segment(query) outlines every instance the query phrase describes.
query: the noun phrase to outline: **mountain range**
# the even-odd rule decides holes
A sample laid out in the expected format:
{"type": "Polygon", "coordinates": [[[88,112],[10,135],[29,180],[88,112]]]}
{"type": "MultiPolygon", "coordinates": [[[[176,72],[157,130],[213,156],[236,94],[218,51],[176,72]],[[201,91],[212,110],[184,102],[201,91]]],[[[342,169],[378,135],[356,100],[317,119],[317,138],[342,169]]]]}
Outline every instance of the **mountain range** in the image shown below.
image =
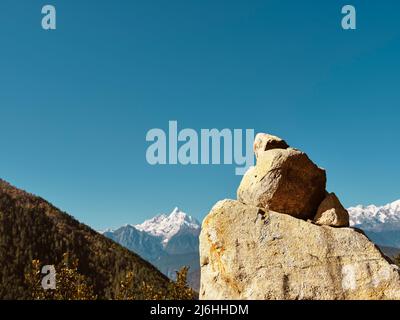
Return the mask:
{"type": "Polygon", "coordinates": [[[138,225],[126,225],[114,230],[105,230],[102,234],[141,256],[154,265],[163,273],[171,279],[175,279],[176,272],[183,266],[189,266],[188,281],[189,285],[195,289],[199,289],[199,245],[200,223],[194,218],[183,212],[176,207],[170,214],[161,214],[138,225]]]}
{"type": "Polygon", "coordinates": [[[398,200],[383,206],[377,206],[373,205],[365,206],[360,205],[348,208],[351,226],[362,229],[372,241],[381,246],[400,248],[400,200],[398,200]]]}

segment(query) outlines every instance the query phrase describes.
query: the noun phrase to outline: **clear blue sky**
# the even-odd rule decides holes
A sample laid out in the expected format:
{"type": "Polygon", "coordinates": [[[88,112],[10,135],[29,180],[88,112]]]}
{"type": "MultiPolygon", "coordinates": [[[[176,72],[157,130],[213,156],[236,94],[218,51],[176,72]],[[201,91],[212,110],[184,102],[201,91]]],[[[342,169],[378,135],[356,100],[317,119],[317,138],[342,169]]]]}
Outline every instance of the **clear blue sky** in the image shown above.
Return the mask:
{"type": "Polygon", "coordinates": [[[57,8],[57,31],[44,32],[40,26],[42,1],[2,0],[0,4],[0,176],[19,187],[40,195],[94,228],[115,227],[125,223],[137,223],[158,213],[171,211],[176,205],[201,220],[217,200],[234,197],[241,178],[234,175],[234,166],[150,166],[145,162],[146,134],[149,129],[159,127],[166,129],[169,120],[177,120],[181,127],[200,128],[252,128],[281,136],[294,146],[306,151],[316,163],[327,169],[329,190],[336,192],[346,206],[358,204],[383,204],[399,198],[400,121],[400,2],[396,0],[346,1],[231,1],[213,0],[129,1],[47,0],[57,8]],[[357,7],[358,31],[344,31],[340,27],[341,7],[349,2],[357,7]]]}

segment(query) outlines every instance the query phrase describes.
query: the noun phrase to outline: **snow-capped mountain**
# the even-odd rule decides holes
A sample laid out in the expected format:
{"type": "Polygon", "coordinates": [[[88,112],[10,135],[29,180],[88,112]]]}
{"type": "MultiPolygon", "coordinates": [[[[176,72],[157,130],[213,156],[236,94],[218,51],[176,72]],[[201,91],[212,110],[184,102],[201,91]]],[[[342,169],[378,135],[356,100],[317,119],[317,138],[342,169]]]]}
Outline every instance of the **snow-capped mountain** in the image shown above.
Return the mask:
{"type": "MultiPolygon", "coordinates": [[[[153,236],[158,237],[162,239],[162,244],[167,250],[171,243],[177,236],[190,238],[192,236],[198,238],[200,230],[200,225],[198,221],[192,217],[181,211],[177,207],[168,215],[162,214],[155,217],[151,219],[147,220],[141,224],[135,226],[136,229],[146,233],[153,236]]],[[[182,251],[188,251],[190,248],[186,248],[182,251]]]]}
{"type": "MultiPolygon", "coordinates": [[[[176,208],[169,214],[161,214],[156,216],[137,225],[126,225],[114,230],[108,230],[101,233],[130,250],[138,254],[143,258],[155,265],[158,269],[169,277],[174,278],[175,272],[183,266],[190,266],[188,279],[190,280],[191,274],[197,274],[199,269],[199,245],[200,223],[194,218],[176,208]]],[[[198,290],[197,275],[196,275],[191,285],[198,290]]]]}
{"type": "Polygon", "coordinates": [[[371,239],[373,241],[379,245],[394,247],[400,247],[400,200],[398,200],[383,206],[377,206],[373,205],[365,206],[359,206],[348,208],[350,216],[350,222],[351,226],[362,229],[371,239]]]}

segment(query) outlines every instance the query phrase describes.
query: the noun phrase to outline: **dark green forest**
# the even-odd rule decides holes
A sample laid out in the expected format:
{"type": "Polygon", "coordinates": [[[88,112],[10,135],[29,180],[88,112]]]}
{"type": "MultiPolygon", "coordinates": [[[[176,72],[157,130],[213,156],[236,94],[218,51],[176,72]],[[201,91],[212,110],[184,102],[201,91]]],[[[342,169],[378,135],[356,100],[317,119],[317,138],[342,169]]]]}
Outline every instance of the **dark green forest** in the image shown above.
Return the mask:
{"type": "Polygon", "coordinates": [[[93,288],[94,293],[98,299],[115,299],[121,295],[121,285],[126,279],[127,275],[133,275],[135,282],[130,285],[131,295],[139,299],[144,297],[142,295],[144,283],[162,294],[167,292],[170,282],[165,276],[149,263],[145,261],[138,256],[77,221],[71,216],[61,211],[43,199],[18,189],[0,179],[0,299],[32,299],[33,293],[24,276],[31,271],[33,261],[37,260],[43,265],[61,265],[66,254],[77,263],[76,269],[85,279],[89,287],[93,288]]]}

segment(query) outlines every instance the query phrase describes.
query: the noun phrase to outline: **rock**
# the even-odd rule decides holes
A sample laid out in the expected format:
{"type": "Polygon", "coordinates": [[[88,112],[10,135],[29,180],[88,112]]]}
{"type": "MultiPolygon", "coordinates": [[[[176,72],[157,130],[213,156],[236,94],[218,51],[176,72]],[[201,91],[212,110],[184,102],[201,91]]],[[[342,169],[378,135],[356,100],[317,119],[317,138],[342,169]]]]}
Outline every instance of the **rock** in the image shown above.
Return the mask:
{"type": "Polygon", "coordinates": [[[348,212],[342,205],[337,197],[334,193],[329,193],[326,197],[322,202],[319,207],[316,215],[314,219],[314,222],[320,225],[326,225],[336,227],[349,227],[349,216],[348,212]]]}
{"type": "Polygon", "coordinates": [[[326,226],[320,226],[286,215],[270,211],[265,212],[261,209],[232,200],[225,200],[217,203],[203,222],[200,244],[201,278],[200,299],[359,299],[400,299],[400,276],[398,267],[389,263],[375,245],[361,232],[350,228],[334,228],[326,226]]]}
{"type": "Polygon", "coordinates": [[[276,136],[264,133],[258,133],[255,138],[254,143],[254,152],[256,156],[257,160],[258,158],[260,153],[273,149],[287,149],[289,146],[284,140],[276,136]]]}
{"type": "Polygon", "coordinates": [[[317,211],[319,205],[325,197],[326,177],[325,170],[317,167],[308,157],[305,153],[291,148],[287,149],[273,149],[260,153],[256,166],[249,169],[244,176],[237,192],[238,200],[246,204],[269,209],[304,219],[313,219],[317,211]]]}

